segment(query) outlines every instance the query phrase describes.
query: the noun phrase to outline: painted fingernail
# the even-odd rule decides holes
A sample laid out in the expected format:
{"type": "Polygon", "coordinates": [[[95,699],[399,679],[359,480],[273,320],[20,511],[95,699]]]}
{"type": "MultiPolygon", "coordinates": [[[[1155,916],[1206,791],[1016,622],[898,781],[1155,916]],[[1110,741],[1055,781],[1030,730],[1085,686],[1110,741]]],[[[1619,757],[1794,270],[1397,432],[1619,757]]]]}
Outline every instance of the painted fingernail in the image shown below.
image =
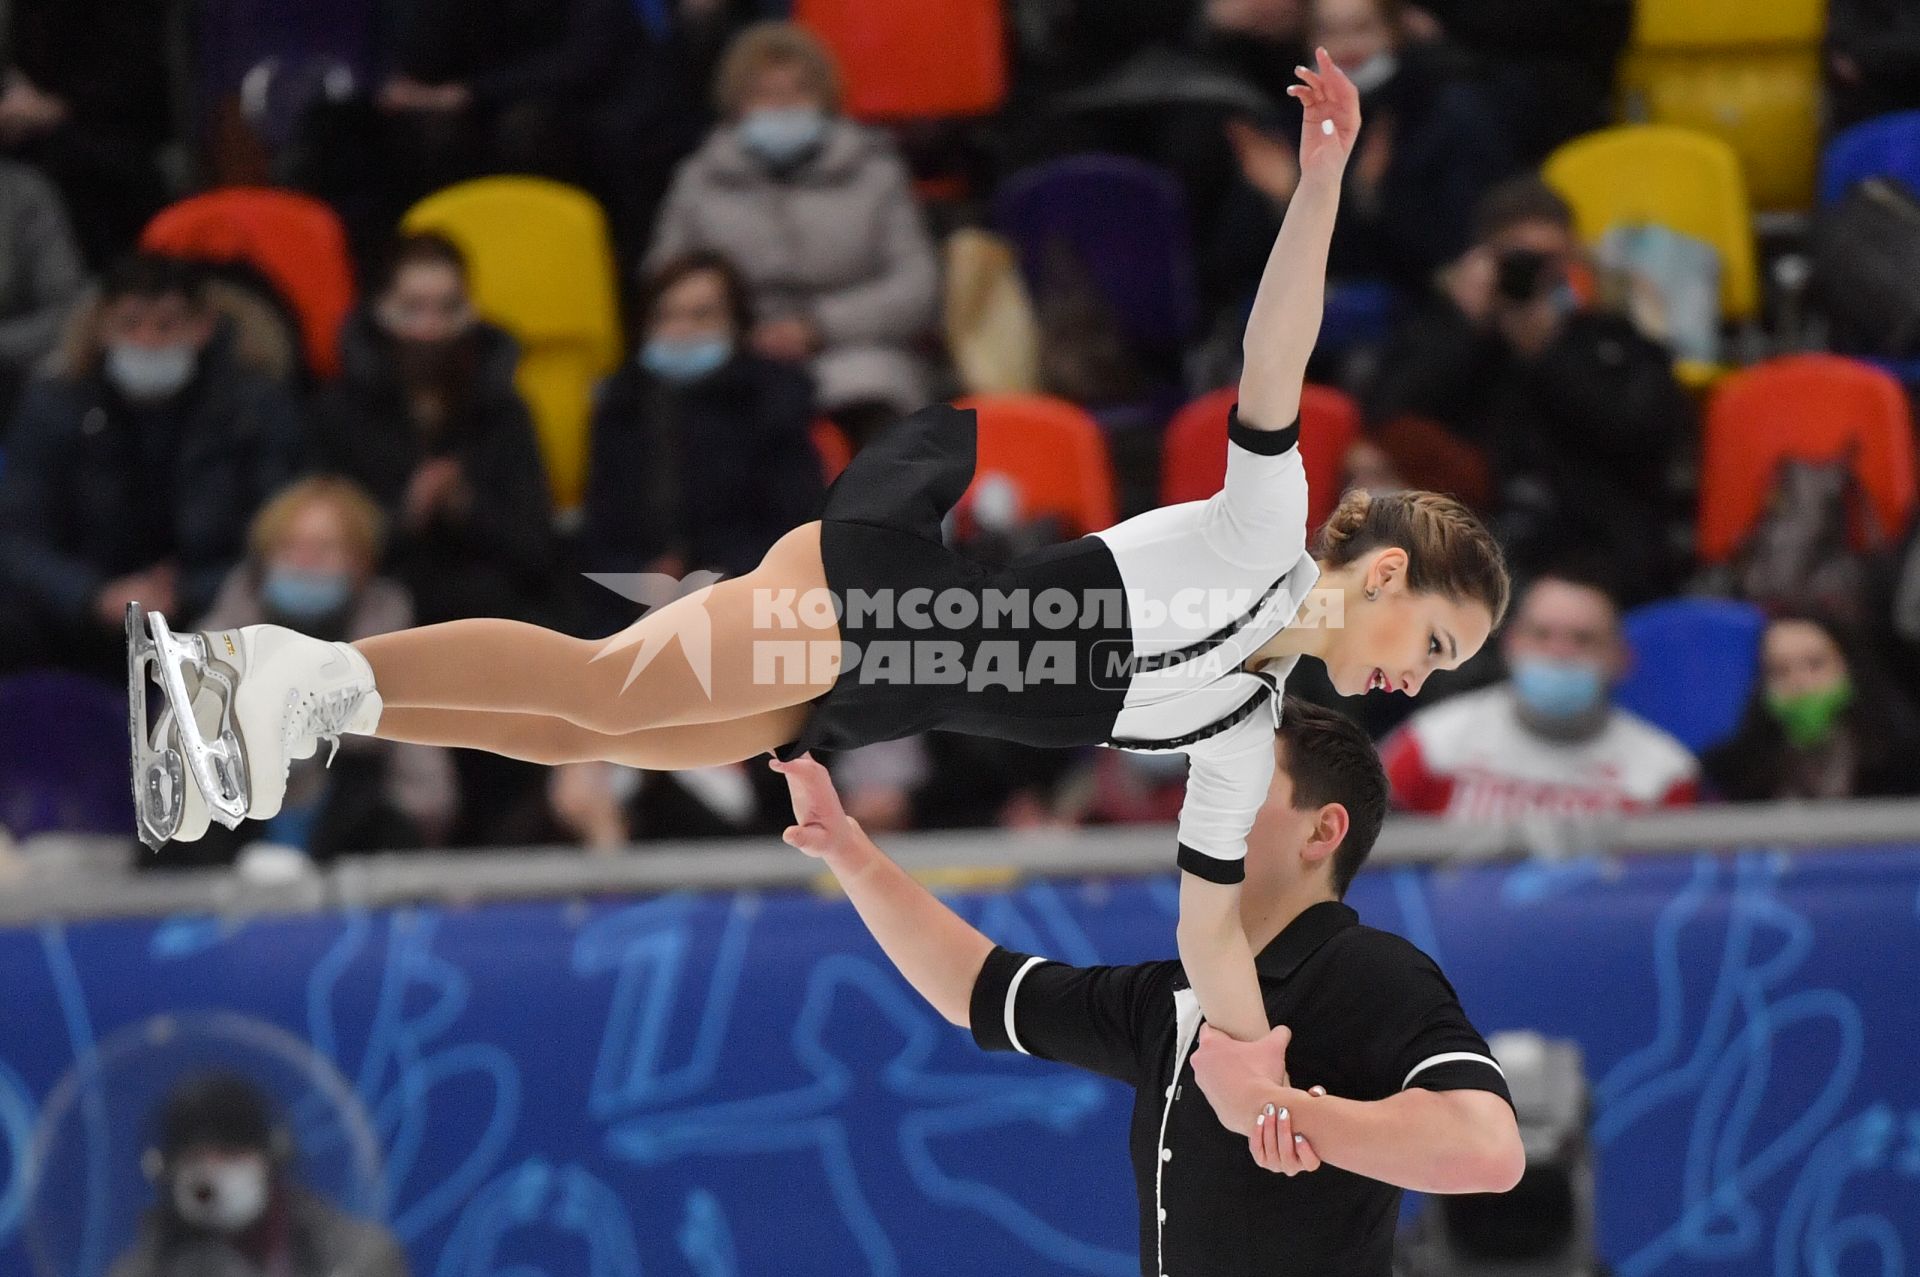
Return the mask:
{"type": "Polygon", "coordinates": [[[1305,1143],[1305,1137],[1296,1133],[1293,1137],[1293,1141],[1296,1145],[1305,1143]]]}
{"type": "Polygon", "coordinates": [[[1256,1127],[1264,1126],[1267,1114],[1263,1113],[1256,1117],[1256,1127]]]}
{"type": "MultiPolygon", "coordinates": [[[[1287,1109],[1281,1108],[1277,1115],[1279,1120],[1284,1121],[1288,1120],[1289,1114],[1287,1109]]],[[[1269,1108],[1271,1112],[1271,1106],[1269,1108]]]]}
{"type": "Polygon", "coordinates": [[[1322,133],[1328,136],[1332,136],[1335,131],[1334,123],[1329,119],[1322,122],[1322,133]]]}
{"type": "MultiPolygon", "coordinates": [[[[1265,1106],[1264,1112],[1265,1116],[1275,1116],[1276,1111],[1274,1104],[1269,1104],[1265,1106]]],[[[1282,1110],[1280,1116],[1284,1116],[1284,1110],[1282,1110]]]]}

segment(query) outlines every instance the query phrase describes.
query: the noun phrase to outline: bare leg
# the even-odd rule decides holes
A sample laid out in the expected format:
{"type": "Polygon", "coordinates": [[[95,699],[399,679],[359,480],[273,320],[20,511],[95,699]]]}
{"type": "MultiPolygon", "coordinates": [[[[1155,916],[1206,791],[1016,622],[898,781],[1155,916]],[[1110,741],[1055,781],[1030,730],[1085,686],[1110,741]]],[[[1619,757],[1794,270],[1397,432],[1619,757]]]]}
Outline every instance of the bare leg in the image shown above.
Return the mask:
{"type": "Polygon", "coordinates": [[[585,761],[606,761],[649,770],[681,770],[742,761],[770,751],[796,738],[806,717],[806,706],[793,706],[729,721],[646,729],[619,735],[601,734],[552,716],[506,712],[390,707],[384,710],[376,734],[384,739],[439,746],[476,748],[531,762],[554,765],[585,761]]]}
{"type": "Polygon", "coordinates": [[[799,606],[805,597],[826,598],[817,523],[808,523],[781,537],[753,573],[717,584],[655,610],[609,640],[584,640],[524,623],[498,619],[460,620],[356,641],[371,666],[385,711],[406,707],[500,711],[556,717],[603,734],[618,735],[656,727],[721,722],[803,704],[827,692],[839,670],[839,632],[830,612],[799,606]]]}

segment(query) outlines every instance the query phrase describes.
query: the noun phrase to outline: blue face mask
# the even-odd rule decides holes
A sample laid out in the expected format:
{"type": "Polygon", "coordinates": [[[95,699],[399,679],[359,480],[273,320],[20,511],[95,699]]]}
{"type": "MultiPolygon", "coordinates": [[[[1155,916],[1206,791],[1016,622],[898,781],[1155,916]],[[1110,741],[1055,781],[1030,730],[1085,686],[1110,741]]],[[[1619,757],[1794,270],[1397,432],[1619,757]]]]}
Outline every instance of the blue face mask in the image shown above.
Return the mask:
{"type": "Polygon", "coordinates": [[[307,572],[273,568],[266,576],[263,589],[265,603],[278,615],[293,620],[312,620],[332,616],[345,606],[351,592],[351,580],[344,574],[307,572]]]}
{"type": "Polygon", "coordinates": [[[767,162],[777,166],[791,163],[812,151],[820,144],[827,127],[826,115],[820,109],[811,107],[763,108],[748,112],[740,122],[739,129],[743,145],[767,162]]]}
{"type": "Polygon", "coordinates": [[[640,351],[640,363],[647,371],[670,382],[688,383],[709,375],[725,364],[733,353],[733,344],[725,338],[708,338],[692,341],[654,339],[647,342],[640,351]]]}
{"type": "Polygon", "coordinates": [[[1601,704],[1606,694],[1606,683],[1599,668],[1586,664],[1538,659],[1522,659],[1515,662],[1512,671],[1512,682],[1517,698],[1533,713],[1548,719],[1570,719],[1589,713],[1601,704]]]}

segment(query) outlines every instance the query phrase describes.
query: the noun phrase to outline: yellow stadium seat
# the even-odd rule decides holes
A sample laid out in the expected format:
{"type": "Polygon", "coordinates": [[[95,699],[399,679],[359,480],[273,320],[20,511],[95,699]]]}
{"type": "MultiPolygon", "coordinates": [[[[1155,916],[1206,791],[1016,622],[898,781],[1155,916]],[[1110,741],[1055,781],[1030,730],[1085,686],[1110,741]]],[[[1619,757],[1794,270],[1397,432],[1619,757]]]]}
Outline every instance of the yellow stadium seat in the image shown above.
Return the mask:
{"type": "Polygon", "coordinates": [[[1622,117],[1630,122],[1674,125],[1714,134],[1730,144],[1740,158],[1754,207],[1769,211],[1803,211],[1812,205],[1819,156],[1822,70],[1818,44],[1726,49],[1635,49],[1624,60],[1620,76],[1622,117]]]}
{"type": "Polygon", "coordinates": [[[1580,235],[1589,243],[1598,243],[1616,225],[1650,224],[1663,226],[1713,245],[1721,257],[1721,315],[1732,323],[1753,321],[1760,308],[1760,289],[1750,206],[1741,167],[1731,146],[1718,138],[1692,130],[1660,125],[1638,125],[1606,129],[1571,141],[1550,155],[1543,169],[1544,178],[1573,206],[1580,235]]]}
{"type": "Polygon", "coordinates": [[[492,177],[463,183],[429,196],[408,212],[402,224],[407,231],[436,231],[457,243],[468,258],[475,304],[483,315],[510,331],[524,348],[517,381],[536,423],[556,507],[576,507],[583,487],[591,400],[594,385],[615,366],[623,353],[615,294],[615,268],[604,215],[593,198],[572,187],[538,178],[492,177]]]}
{"type": "Polygon", "coordinates": [[[1819,44],[1826,30],[1827,0],[1635,0],[1633,46],[1643,49],[1661,49],[1748,46],[1770,44],[1819,44]]]}

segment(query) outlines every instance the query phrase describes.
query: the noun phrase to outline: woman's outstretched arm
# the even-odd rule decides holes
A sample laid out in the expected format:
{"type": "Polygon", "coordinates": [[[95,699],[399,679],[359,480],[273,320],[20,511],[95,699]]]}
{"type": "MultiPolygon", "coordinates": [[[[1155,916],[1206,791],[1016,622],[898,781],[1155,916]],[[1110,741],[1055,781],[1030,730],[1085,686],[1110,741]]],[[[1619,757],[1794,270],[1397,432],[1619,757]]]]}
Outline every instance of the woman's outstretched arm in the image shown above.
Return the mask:
{"type": "Polygon", "coordinates": [[[1298,69],[1303,83],[1288,90],[1305,108],[1300,151],[1301,178],[1264,271],[1244,337],[1244,362],[1239,391],[1239,409],[1243,423],[1262,430],[1285,430],[1298,415],[1301,387],[1322,321],[1328,251],[1336,219],[1343,171],[1360,127],[1359,95],[1351,82],[1322,49],[1316,52],[1318,70],[1298,69]]]}

